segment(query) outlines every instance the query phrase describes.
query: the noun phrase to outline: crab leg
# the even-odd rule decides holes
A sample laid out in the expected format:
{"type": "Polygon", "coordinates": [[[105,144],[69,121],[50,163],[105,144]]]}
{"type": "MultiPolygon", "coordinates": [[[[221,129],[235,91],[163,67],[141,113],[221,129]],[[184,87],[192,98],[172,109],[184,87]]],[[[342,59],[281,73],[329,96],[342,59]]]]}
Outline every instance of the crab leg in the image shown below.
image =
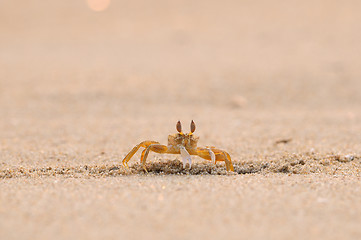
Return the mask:
{"type": "Polygon", "coordinates": [[[212,163],[215,164],[216,164],[216,158],[215,153],[211,150],[212,149],[207,147],[207,149],[210,155],[212,163]]]}
{"type": "Polygon", "coordinates": [[[147,172],[148,172],[145,166],[145,163],[149,153],[149,151],[152,151],[158,153],[167,153],[168,151],[168,147],[164,145],[159,144],[159,143],[149,145],[146,149],[144,149],[141,155],[141,162],[143,169],[147,172]]]}
{"type": "Polygon", "coordinates": [[[123,166],[128,167],[128,163],[131,158],[139,149],[139,148],[143,147],[146,148],[150,146],[152,144],[159,144],[159,142],[153,141],[144,141],[140,143],[133,148],[126,156],[123,160],[122,162],[123,166]]]}
{"type": "Polygon", "coordinates": [[[225,160],[227,170],[230,171],[234,172],[234,168],[232,163],[231,158],[229,154],[227,152],[223,151],[223,154],[225,159],[224,162],[225,160]],[[228,168],[227,166],[228,164],[228,168]]]}
{"type": "Polygon", "coordinates": [[[198,147],[196,151],[197,155],[202,158],[213,161],[213,157],[216,157],[214,162],[220,161],[224,161],[226,166],[227,171],[234,171],[234,170],[230,155],[226,152],[222,150],[214,148],[215,147],[208,147],[204,148],[198,147]]]}

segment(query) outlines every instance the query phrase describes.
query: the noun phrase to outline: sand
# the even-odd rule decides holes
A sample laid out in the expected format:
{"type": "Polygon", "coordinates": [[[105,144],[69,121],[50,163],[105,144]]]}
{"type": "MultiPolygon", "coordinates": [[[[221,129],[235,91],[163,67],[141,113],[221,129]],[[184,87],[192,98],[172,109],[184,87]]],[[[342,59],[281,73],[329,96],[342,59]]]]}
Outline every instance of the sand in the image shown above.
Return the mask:
{"type": "Polygon", "coordinates": [[[91,11],[85,1],[70,1],[48,2],[33,0],[29,1],[2,1],[0,11],[0,177],[0,239],[221,239],[361,239],[361,93],[360,47],[361,37],[359,29],[361,4],[357,1],[305,1],[301,3],[282,1],[195,1],[180,2],[152,1],[112,2],[107,10],[100,12],[91,11]],[[150,153],[146,166],[149,173],[145,173],[139,163],[140,152],[129,161],[130,169],[122,168],[121,161],[133,146],[144,140],[154,140],[166,144],[168,135],[176,132],[175,125],[179,119],[187,132],[192,118],[197,126],[195,134],[200,137],[199,146],[214,146],[230,153],[235,169],[234,173],[227,172],[223,162],[216,165],[194,156],[192,168],[183,169],[180,156],[150,153]]]}
{"type": "Polygon", "coordinates": [[[355,177],[315,175],[250,174],[237,176],[142,176],[87,178],[56,178],[52,177],[40,178],[2,180],[1,185],[2,193],[1,228],[7,239],[19,238],[24,239],[36,238],[40,239],[45,238],[63,239],[67,238],[96,239],[102,238],[117,239],[138,239],[142,238],[159,239],[193,239],[206,238],[217,239],[221,238],[234,239],[250,238],[257,239],[308,239],[312,238],[333,239],[357,239],[361,233],[359,226],[361,209],[358,199],[361,194],[360,178],[355,177]]]}

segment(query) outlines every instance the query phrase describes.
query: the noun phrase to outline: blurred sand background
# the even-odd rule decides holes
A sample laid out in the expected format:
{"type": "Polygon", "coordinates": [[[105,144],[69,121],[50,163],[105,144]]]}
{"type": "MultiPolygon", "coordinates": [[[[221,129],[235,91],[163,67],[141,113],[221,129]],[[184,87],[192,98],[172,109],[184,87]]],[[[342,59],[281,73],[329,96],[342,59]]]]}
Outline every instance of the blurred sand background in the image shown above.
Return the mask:
{"type": "Polygon", "coordinates": [[[86,1],[0,0],[0,231],[2,239],[138,239],[142,238],[155,239],[356,239],[361,238],[361,184],[360,180],[361,160],[361,2],[356,0],[273,1],[114,1],[104,11],[94,11],[86,1]],[[131,160],[132,170],[127,172],[120,167],[120,161],[133,146],[143,140],[156,140],[166,144],[168,134],[174,133],[176,121],[181,120],[186,130],[192,118],[196,123],[200,146],[211,145],[227,150],[231,155],[237,171],[235,175],[218,176],[209,174],[225,174],[223,163],[209,169],[210,163],[194,156],[194,172],[177,169],[179,156],[150,154],[148,166],[152,173],[146,175],[138,168],[139,153],[131,160]],[[177,174],[167,174],[166,167],[174,164],[177,174]],[[292,139],[286,143],[275,143],[285,139],[292,139]]]}

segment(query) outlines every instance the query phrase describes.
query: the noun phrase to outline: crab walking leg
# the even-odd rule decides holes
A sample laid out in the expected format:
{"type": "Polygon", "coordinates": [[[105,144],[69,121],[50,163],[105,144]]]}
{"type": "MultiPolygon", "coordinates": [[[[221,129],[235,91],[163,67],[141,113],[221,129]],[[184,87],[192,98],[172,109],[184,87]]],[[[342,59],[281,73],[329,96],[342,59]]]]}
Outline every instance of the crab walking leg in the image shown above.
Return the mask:
{"type": "Polygon", "coordinates": [[[143,147],[146,148],[152,144],[159,144],[159,142],[153,141],[144,141],[140,143],[133,148],[126,156],[123,160],[122,162],[123,166],[128,167],[128,163],[131,158],[139,149],[139,148],[143,147]]]}
{"type": "Polygon", "coordinates": [[[157,143],[158,144],[153,144],[149,145],[146,149],[144,149],[141,155],[141,162],[143,169],[147,172],[148,172],[145,166],[145,163],[149,153],[149,151],[152,151],[158,153],[167,153],[168,151],[168,147],[164,145],[157,143]]]}
{"type": "Polygon", "coordinates": [[[212,163],[215,164],[216,164],[216,157],[213,151],[209,148],[207,148],[208,151],[210,155],[212,163]]]}
{"type": "Polygon", "coordinates": [[[182,159],[183,164],[183,168],[187,167],[186,166],[187,160],[189,164],[189,168],[191,168],[192,162],[190,154],[188,152],[184,146],[179,146],[182,159]]]}
{"type": "Polygon", "coordinates": [[[222,150],[214,148],[215,147],[204,148],[198,147],[197,150],[197,154],[198,156],[207,160],[212,160],[213,162],[212,155],[209,151],[210,150],[212,151],[215,156],[215,162],[220,161],[224,161],[226,166],[227,171],[234,171],[234,170],[230,155],[226,152],[222,150]]]}
{"type": "Polygon", "coordinates": [[[225,161],[228,172],[229,170],[233,172],[234,172],[234,168],[232,163],[230,155],[226,152],[224,151],[222,151],[224,155],[225,159],[224,161],[225,161]],[[228,168],[227,166],[228,164],[228,168]]]}

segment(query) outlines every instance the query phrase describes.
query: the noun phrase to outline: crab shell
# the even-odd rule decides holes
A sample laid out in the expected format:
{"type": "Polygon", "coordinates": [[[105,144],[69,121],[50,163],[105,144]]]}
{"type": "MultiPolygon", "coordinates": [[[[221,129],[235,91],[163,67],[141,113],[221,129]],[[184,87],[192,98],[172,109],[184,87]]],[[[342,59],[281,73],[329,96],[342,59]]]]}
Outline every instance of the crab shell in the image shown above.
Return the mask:
{"type": "Polygon", "coordinates": [[[191,133],[187,134],[180,133],[174,134],[168,136],[168,150],[177,154],[181,153],[181,149],[185,149],[188,153],[192,155],[196,154],[197,145],[199,138],[200,137],[195,136],[191,133]]]}

